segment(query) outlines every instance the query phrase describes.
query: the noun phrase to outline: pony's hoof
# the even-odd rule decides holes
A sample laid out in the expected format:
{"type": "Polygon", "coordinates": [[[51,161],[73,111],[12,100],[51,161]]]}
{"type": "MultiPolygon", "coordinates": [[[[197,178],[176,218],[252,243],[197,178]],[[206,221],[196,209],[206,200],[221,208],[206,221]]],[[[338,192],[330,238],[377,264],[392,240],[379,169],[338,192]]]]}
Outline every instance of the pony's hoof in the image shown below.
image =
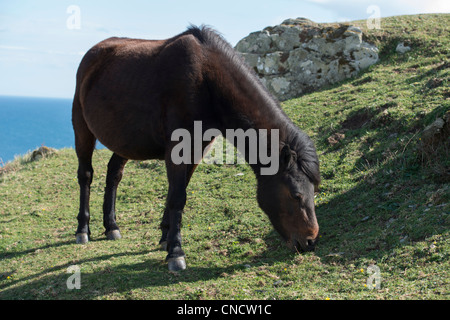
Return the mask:
{"type": "Polygon", "coordinates": [[[89,242],[88,234],[86,233],[77,233],[76,236],[76,243],[79,244],[85,244],[89,242]]]}
{"type": "Polygon", "coordinates": [[[159,245],[161,250],[166,251],[167,249],[167,241],[162,241],[164,242],[160,242],[159,245]]]}
{"type": "Polygon", "coordinates": [[[119,230],[115,229],[117,230],[113,230],[106,233],[107,239],[110,240],[118,240],[122,238],[122,237],[119,230]]]}
{"type": "Polygon", "coordinates": [[[183,257],[179,257],[175,258],[172,258],[168,259],[168,267],[169,271],[178,272],[186,269],[186,265],[185,258],[183,257]]]}

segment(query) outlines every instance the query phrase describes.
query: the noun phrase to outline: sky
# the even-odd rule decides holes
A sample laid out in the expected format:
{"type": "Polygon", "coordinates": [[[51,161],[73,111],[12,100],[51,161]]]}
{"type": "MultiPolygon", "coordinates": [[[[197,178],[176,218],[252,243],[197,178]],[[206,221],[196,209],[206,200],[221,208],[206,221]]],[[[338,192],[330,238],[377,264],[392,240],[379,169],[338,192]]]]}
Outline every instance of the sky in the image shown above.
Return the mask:
{"type": "Polygon", "coordinates": [[[339,22],[368,19],[376,15],[383,17],[398,15],[426,13],[450,13],[450,0],[264,0],[149,0],[145,1],[133,0],[120,1],[110,0],[33,0],[0,0],[0,95],[73,98],[76,70],[85,52],[98,42],[112,36],[151,39],[165,39],[182,32],[191,24],[197,25],[206,24],[220,32],[233,46],[250,33],[277,24],[288,18],[304,17],[317,22],[339,22]]]}

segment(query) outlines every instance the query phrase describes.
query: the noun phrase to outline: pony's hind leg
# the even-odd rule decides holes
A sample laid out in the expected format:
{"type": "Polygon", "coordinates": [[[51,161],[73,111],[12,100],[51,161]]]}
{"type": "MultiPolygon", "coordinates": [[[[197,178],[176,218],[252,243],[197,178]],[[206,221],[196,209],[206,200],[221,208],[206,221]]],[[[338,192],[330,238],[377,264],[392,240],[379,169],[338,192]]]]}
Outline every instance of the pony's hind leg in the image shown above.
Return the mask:
{"type": "Polygon", "coordinates": [[[114,153],[111,158],[108,164],[108,170],[106,180],[106,184],[103,208],[103,222],[105,229],[105,234],[109,240],[116,240],[122,238],[119,229],[116,223],[115,207],[116,195],[118,185],[121,180],[123,175],[123,171],[124,167],[128,160],[114,153]]]}
{"type": "Polygon", "coordinates": [[[92,166],[90,161],[83,160],[79,160],[78,179],[79,184],[80,188],[80,203],[79,212],[77,217],[78,223],[76,234],[76,242],[81,244],[89,242],[90,231],[89,226],[90,214],[89,209],[90,187],[92,181],[93,175],[93,171],[92,166]]]}
{"type": "Polygon", "coordinates": [[[75,133],[75,146],[79,164],[77,173],[78,177],[78,181],[80,188],[80,201],[79,212],[77,217],[78,225],[76,232],[76,243],[87,243],[90,235],[89,223],[90,217],[89,209],[90,187],[93,178],[92,157],[93,151],[94,151],[96,138],[94,136],[89,130],[82,116],[81,111],[77,104],[74,104],[72,119],[75,133]]]}

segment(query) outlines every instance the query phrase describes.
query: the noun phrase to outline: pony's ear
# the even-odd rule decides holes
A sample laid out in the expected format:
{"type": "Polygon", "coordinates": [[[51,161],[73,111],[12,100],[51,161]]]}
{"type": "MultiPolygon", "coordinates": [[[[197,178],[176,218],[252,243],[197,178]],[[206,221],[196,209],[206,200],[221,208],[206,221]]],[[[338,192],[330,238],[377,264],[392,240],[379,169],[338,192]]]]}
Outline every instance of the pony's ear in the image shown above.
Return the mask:
{"type": "Polygon", "coordinates": [[[291,160],[292,155],[290,147],[287,144],[281,149],[280,154],[280,158],[279,162],[280,164],[280,168],[279,172],[282,172],[288,167],[291,160]]]}

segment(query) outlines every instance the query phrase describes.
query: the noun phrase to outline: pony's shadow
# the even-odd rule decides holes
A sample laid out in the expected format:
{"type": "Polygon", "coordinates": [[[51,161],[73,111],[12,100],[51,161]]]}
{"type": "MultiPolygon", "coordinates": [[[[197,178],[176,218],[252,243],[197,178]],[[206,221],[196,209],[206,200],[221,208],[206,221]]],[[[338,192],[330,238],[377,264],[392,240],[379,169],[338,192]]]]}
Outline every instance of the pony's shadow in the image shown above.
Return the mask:
{"type": "MultiPolygon", "coordinates": [[[[68,262],[64,264],[44,269],[28,276],[17,279],[10,279],[0,282],[0,299],[16,300],[55,299],[94,299],[110,293],[128,293],[135,289],[152,287],[167,286],[181,282],[185,283],[215,279],[242,268],[239,264],[226,267],[191,267],[188,260],[188,268],[182,272],[178,273],[168,272],[166,263],[163,258],[148,257],[150,253],[160,251],[159,247],[133,252],[115,253],[77,260],[76,264],[80,267],[80,289],[70,289],[67,285],[69,277],[73,274],[68,269],[74,262],[68,262]],[[145,256],[144,261],[137,263],[125,263],[87,271],[83,270],[83,266],[102,262],[119,257],[131,257],[134,256],[145,256]]],[[[2,253],[0,258],[14,259],[24,255],[31,254],[36,251],[62,247],[68,245],[72,245],[73,241],[62,242],[45,245],[38,248],[30,249],[8,254],[2,253]]],[[[104,240],[92,240],[94,242],[104,240]]]]}
{"type": "MultiPolygon", "coordinates": [[[[219,279],[243,269],[245,264],[270,264],[291,258],[293,253],[288,249],[275,231],[271,231],[265,238],[267,249],[258,256],[247,256],[237,263],[226,266],[210,266],[206,264],[201,266],[189,266],[189,258],[187,258],[187,269],[179,273],[168,272],[167,264],[164,260],[165,253],[157,254],[161,250],[156,247],[133,252],[128,252],[105,254],[83,259],[79,259],[75,262],[69,259],[66,263],[53,267],[49,267],[24,277],[0,282],[0,299],[24,299],[28,300],[41,299],[95,299],[113,293],[117,293],[125,297],[136,289],[140,289],[162,287],[180,283],[189,283],[219,279]],[[67,287],[67,281],[72,274],[67,269],[75,263],[80,266],[81,288],[72,290],[67,287]],[[141,262],[134,263],[108,264],[106,268],[104,262],[114,258],[132,258],[142,256],[141,262]],[[84,266],[97,264],[103,267],[91,268],[87,272],[84,266]]],[[[73,245],[74,240],[67,240],[17,252],[0,254],[1,259],[18,259],[22,256],[42,251],[73,245]]],[[[101,238],[93,238],[90,242],[109,241],[101,238]]]]}

